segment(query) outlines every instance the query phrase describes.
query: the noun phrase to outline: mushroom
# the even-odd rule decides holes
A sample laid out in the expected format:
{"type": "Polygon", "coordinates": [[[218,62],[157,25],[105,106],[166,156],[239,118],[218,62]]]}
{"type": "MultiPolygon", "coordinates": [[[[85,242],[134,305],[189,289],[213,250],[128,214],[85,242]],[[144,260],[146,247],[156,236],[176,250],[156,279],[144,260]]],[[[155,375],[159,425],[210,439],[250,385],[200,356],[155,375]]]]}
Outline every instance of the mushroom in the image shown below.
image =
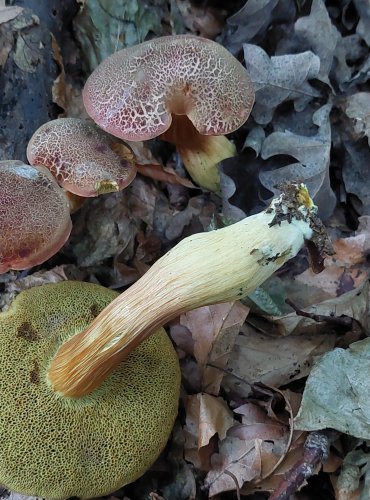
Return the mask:
{"type": "Polygon", "coordinates": [[[48,170],[42,167],[29,166],[19,161],[0,161],[0,274],[12,269],[17,270],[30,268],[43,262],[56,253],[64,244],[69,236],[72,226],[68,199],[48,170]]]}
{"type": "Polygon", "coordinates": [[[56,499],[72,497],[90,498],[107,494],[136,479],[150,467],[165,446],[177,414],[180,380],[180,372],[177,357],[171,342],[163,329],[159,329],[151,338],[144,342],[89,396],[76,400],[55,393],[47,380],[47,366],[58,347],[81,330],[108,304],[118,295],[114,292],[94,284],[71,281],[31,288],[19,294],[8,311],[0,314],[0,437],[1,443],[0,466],[0,483],[10,489],[28,495],[56,499]]]}
{"type": "Polygon", "coordinates": [[[254,101],[254,94],[250,78],[246,70],[224,47],[213,41],[192,35],[178,35],[157,38],[117,52],[102,62],[89,77],[83,90],[84,105],[88,113],[99,126],[111,134],[125,140],[140,141],[158,137],[176,144],[191,177],[202,186],[215,191],[219,190],[219,176],[217,165],[220,161],[235,154],[235,147],[223,136],[238,129],[248,118],[254,101]]]}
{"type": "Polygon", "coordinates": [[[112,150],[113,139],[92,124],[77,118],[61,118],[45,123],[35,132],[29,142],[27,149],[27,158],[31,165],[47,167],[57,180],[60,185],[69,192],[84,197],[97,196],[101,194],[121,190],[128,186],[135,177],[136,171],[132,154],[127,147],[127,156],[122,158],[112,150]]]}
{"type": "Polygon", "coordinates": [[[262,212],[248,217],[237,223],[221,229],[187,237],[157,261],[139,280],[116,299],[84,330],[63,345],[51,362],[48,373],[50,384],[59,393],[74,397],[79,397],[89,393],[142,341],[150,336],[156,329],[175,317],[189,310],[205,305],[241,299],[250,293],[278,269],[288,260],[296,255],[306,240],[311,240],[321,248],[326,241],[321,224],[315,216],[316,209],[304,185],[292,184],[262,212]]]}

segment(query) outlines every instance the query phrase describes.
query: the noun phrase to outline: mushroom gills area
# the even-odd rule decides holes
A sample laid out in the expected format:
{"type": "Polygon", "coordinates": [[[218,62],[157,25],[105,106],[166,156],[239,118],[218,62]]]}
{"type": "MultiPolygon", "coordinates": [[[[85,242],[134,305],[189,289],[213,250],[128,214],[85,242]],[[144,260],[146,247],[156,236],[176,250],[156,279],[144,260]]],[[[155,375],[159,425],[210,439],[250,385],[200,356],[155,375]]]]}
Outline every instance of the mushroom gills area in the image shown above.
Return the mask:
{"type": "Polygon", "coordinates": [[[171,343],[163,328],[139,346],[98,389],[88,396],[80,399],[69,399],[54,393],[47,382],[46,371],[52,357],[63,342],[75,333],[85,328],[97,314],[118,295],[114,292],[94,284],[75,282],[64,282],[36,287],[21,293],[8,311],[0,314],[0,440],[2,447],[0,458],[0,483],[12,490],[28,495],[59,499],[75,496],[85,498],[105,495],[136,479],[147,470],[165,446],[177,414],[180,378],[178,360],[171,343]]]}
{"type": "Polygon", "coordinates": [[[158,137],[161,139],[176,145],[179,153],[189,174],[194,181],[201,186],[212,191],[218,192],[220,189],[220,177],[218,165],[223,160],[231,157],[236,154],[236,149],[233,143],[224,136],[203,135],[199,133],[187,116],[183,115],[172,115],[172,120],[170,128],[158,137]]]}

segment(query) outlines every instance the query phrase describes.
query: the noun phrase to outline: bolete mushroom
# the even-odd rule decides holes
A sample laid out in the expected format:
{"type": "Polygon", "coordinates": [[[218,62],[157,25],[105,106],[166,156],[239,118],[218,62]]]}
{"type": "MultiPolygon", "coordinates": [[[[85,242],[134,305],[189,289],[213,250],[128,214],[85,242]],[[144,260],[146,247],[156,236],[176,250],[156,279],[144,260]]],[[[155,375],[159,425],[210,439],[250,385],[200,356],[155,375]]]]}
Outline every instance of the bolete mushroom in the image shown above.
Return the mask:
{"type": "Polygon", "coordinates": [[[108,304],[116,297],[116,293],[95,284],[76,282],[63,282],[33,288],[23,292],[16,298],[8,311],[0,314],[0,440],[1,444],[0,465],[0,483],[10,489],[24,494],[55,499],[74,497],[89,498],[107,494],[136,479],[148,469],[165,446],[177,414],[180,379],[178,360],[172,345],[164,330],[160,329],[132,353],[99,388],[85,398],[71,399],[55,393],[47,380],[47,371],[50,360],[60,345],[80,331],[108,304]]]}
{"type": "Polygon", "coordinates": [[[64,244],[69,236],[72,226],[68,199],[48,170],[42,167],[29,166],[17,160],[0,161],[0,274],[12,269],[17,270],[30,268],[43,262],[56,253],[64,244]]]}
{"type": "Polygon", "coordinates": [[[73,397],[79,397],[93,390],[131,350],[165,323],[184,312],[204,305],[241,299],[251,292],[298,252],[306,240],[313,240],[319,247],[327,240],[322,235],[322,227],[315,215],[316,209],[304,185],[292,184],[262,212],[222,229],[187,237],[157,261],[139,280],[116,299],[83,331],[64,344],[51,362],[48,374],[49,380],[55,391],[73,397]]]}
{"type": "Polygon", "coordinates": [[[27,149],[27,158],[31,165],[47,167],[61,186],[69,192],[84,197],[97,196],[101,194],[121,190],[128,186],[134,178],[136,173],[133,156],[128,154],[126,158],[120,157],[112,148],[113,142],[112,137],[100,130],[96,126],[78,118],[61,118],[45,123],[35,132],[29,142],[27,149]]]}
{"type": "Polygon", "coordinates": [[[157,38],[117,52],[102,62],[89,77],[83,91],[84,104],[88,113],[101,128],[123,140],[140,141],[158,137],[176,144],[187,169],[194,180],[204,187],[217,191],[219,187],[219,175],[216,166],[223,159],[235,155],[235,147],[223,136],[238,129],[248,118],[254,101],[254,94],[250,78],[245,68],[223,47],[214,41],[191,35],[177,35],[157,38]]]}

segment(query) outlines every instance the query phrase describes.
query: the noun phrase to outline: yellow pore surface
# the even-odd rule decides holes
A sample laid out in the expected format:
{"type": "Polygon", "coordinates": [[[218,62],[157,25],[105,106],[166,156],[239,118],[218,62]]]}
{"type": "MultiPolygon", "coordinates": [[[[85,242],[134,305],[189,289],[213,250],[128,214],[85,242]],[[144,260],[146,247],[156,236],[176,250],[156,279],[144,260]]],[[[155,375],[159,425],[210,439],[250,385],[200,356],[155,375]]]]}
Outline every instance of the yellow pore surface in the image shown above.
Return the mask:
{"type": "Polygon", "coordinates": [[[138,347],[97,390],[82,399],[70,399],[55,394],[47,384],[46,373],[50,360],[60,345],[73,334],[85,328],[98,313],[118,295],[114,292],[94,284],[75,282],[63,282],[33,288],[20,294],[7,312],[0,314],[0,439],[2,450],[0,456],[0,483],[10,489],[24,494],[56,499],[74,496],[85,498],[107,494],[136,479],[150,467],[165,445],[170,433],[177,413],[180,379],[178,360],[171,343],[162,328],[138,347]]]}

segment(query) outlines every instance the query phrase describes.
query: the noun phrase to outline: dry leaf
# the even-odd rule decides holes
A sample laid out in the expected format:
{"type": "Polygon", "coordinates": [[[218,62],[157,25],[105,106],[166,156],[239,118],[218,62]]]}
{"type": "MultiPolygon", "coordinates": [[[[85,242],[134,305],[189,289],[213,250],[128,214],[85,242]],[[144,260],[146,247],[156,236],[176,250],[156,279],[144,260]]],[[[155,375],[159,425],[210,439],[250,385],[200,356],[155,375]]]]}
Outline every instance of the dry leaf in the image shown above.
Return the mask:
{"type": "Polygon", "coordinates": [[[263,49],[255,45],[247,44],[243,44],[245,63],[250,74],[256,94],[256,102],[252,110],[252,114],[258,124],[266,125],[271,121],[276,107],[285,101],[293,100],[296,111],[301,111],[311,99],[320,95],[307,81],[311,79],[317,78],[320,68],[320,60],[312,51],[307,51],[300,54],[294,54],[269,57],[263,49]]]}
{"type": "Polygon", "coordinates": [[[364,223],[360,230],[352,237],[338,239],[333,241],[333,245],[335,254],[325,259],[325,268],[320,274],[314,274],[311,269],[308,269],[301,274],[295,277],[295,280],[303,284],[320,288],[332,296],[335,297],[354,289],[359,288],[369,276],[370,267],[366,257],[370,252],[370,229],[366,224],[365,218],[364,223]]]}
{"type": "Polygon", "coordinates": [[[197,6],[193,4],[188,0],[176,0],[176,5],[180,12],[186,27],[195,34],[203,37],[213,39],[221,32],[226,15],[226,11],[222,11],[213,7],[207,6],[197,6]]]}
{"type": "MultiPolygon", "coordinates": [[[[313,357],[334,348],[336,335],[320,334],[316,332],[303,335],[291,335],[283,337],[257,331],[247,324],[243,329],[244,334],[237,337],[233,351],[230,357],[228,366],[230,373],[223,378],[222,387],[234,396],[245,397],[251,393],[251,384],[258,382],[277,387],[308,375],[313,357]]],[[[280,318],[275,318],[276,322],[284,320],[280,318]]],[[[297,318],[294,313],[294,319],[297,318]]]]}
{"type": "MultiPolygon", "coordinates": [[[[283,461],[274,472],[271,476],[256,482],[252,482],[245,484],[241,492],[242,494],[249,495],[259,491],[266,491],[271,492],[275,490],[280,483],[285,474],[302,458],[303,448],[307,434],[305,433],[300,433],[295,436],[288,452],[283,461]]],[[[273,444],[264,442],[261,448],[261,460],[264,465],[264,471],[265,473],[273,467],[277,460],[276,456],[273,452],[273,444]]]]}
{"type": "Polygon", "coordinates": [[[29,275],[7,283],[4,291],[1,295],[0,306],[0,310],[4,311],[8,309],[14,299],[21,291],[29,289],[36,286],[40,286],[49,283],[57,283],[68,279],[65,273],[64,266],[58,266],[50,270],[42,270],[29,275]]]}
{"type": "Polygon", "coordinates": [[[220,439],[224,439],[228,430],[234,423],[232,413],[222,398],[201,393],[196,395],[187,396],[185,400],[187,418],[186,419],[187,425],[192,427],[196,426],[197,430],[197,445],[198,449],[208,444],[211,438],[217,433],[220,439]]]}
{"type": "Polygon", "coordinates": [[[192,335],[194,342],[194,355],[199,365],[201,376],[201,388],[208,393],[218,395],[220,386],[224,375],[223,369],[225,369],[236,338],[250,310],[239,302],[231,302],[198,308],[181,316],[180,323],[188,328],[192,335]]]}
{"type": "Polygon", "coordinates": [[[334,54],[340,35],[338,31],[332,22],[325,4],[323,0],[313,0],[311,10],[309,16],[300,17],[296,22],[294,28],[296,34],[301,42],[312,50],[320,59],[320,71],[318,76],[324,83],[329,83],[328,75],[332,66],[334,54]]]}
{"type": "Polygon", "coordinates": [[[261,471],[261,448],[262,442],[259,438],[253,441],[247,441],[241,440],[235,437],[228,437],[220,443],[219,449],[219,453],[212,456],[212,468],[205,478],[205,487],[209,488],[209,496],[212,497],[220,493],[241,488],[244,483],[260,477],[261,471]],[[238,484],[234,483],[236,478],[238,484]]]}
{"type": "Polygon", "coordinates": [[[217,433],[220,439],[224,439],[228,429],[233,425],[234,420],[231,412],[222,398],[217,398],[204,393],[185,397],[186,417],[186,424],[184,429],[185,439],[185,458],[196,466],[201,469],[208,469],[210,453],[213,452],[213,448],[204,449],[209,443],[212,437],[217,433]]]}
{"type": "Polygon", "coordinates": [[[350,96],[346,97],[342,105],[342,108],[348,117],[352,120],[353,128],[353,132],[355,137],[360,138],[366,135],[370,144],[370,92],[358,92],[350,96]]]}
{"type": "Polygon", "coordinates": [[[190,188],[197,188],[190,180],[182,177],[177,174],[174,169],[168,166],[163,166],[159,164],[149,164],[141,165],[136,162],[136,168],[140,174],[162,182],[178,185],[181,185],[190,188]]]}
{"type": "Polygon", "coordinates": [[[23,8],[18,6],[5,6],[5,0],[1,0],[0,3],[0,24],[5,23],[13,19],[23,11],[23,8]]]}
{"type": "Polygon", "coordinates": [[[306,183],[312,197],[319,208],[319,216],[325,220],[332,214],[337,201],[330,185],[329,171],[331,144],[331,125],[330,120],[331,104],[329,103],[316,110],[312,116],[312,123],[318,127],[317,134],[308,136],[297,134],[287,130],[274,132],[267,136],[262,145],[261,158],[266,159],[280,155],[288,155],[299,161],[273,170],[260,171],[260,177],[262,184],[274,193],[278,193],[276,186],[288,179],[306,183]]]}

